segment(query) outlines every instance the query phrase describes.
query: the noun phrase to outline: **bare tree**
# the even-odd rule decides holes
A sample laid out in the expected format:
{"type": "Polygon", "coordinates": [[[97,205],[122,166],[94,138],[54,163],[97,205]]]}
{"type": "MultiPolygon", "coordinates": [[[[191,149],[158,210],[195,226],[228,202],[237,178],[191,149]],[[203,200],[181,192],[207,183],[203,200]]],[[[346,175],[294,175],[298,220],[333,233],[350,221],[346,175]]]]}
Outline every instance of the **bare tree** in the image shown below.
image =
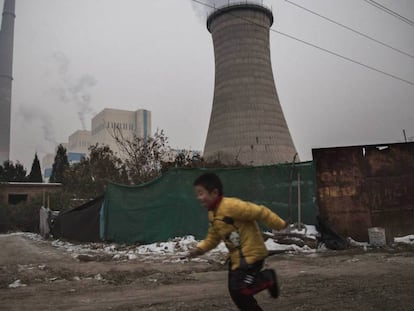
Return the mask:
{"type": "Polygon", "coordinates": [[[134,184],[139,184],[147,182],[160,175],[163,164],[163,160],[168,150],[167,142],[168,140],[163,131],[157,130],[153,136],[147,137],[141,137],[134,133],[130,135],[126,135],[118,125],[109,132],[114,139],[119,149],[121,157],[128,172],[129,178],[134,184]]]}
{"type": "Polygon", "coordinates": [[[80,162],[73,165],[66,171],[64,176],[65,181],[64,186],[64,191],[72,194],[75,199],[90,199],[102,195],[108,182],[112,182],[124,184],[129,184],[129,182],[124,165],[122,162],[107,145],[100,145],[96,144],[89,147],[89,154],[86,158],[82,158],[80,162]]]}

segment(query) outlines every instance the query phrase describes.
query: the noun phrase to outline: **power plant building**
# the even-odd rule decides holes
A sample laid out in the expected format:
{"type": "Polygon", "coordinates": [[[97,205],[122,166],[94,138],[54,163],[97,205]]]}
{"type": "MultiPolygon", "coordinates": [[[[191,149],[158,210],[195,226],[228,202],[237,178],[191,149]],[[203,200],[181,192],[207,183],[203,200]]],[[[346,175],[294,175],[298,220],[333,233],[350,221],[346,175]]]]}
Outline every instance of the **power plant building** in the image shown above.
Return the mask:
{"type": "Polygon", "coordinates": [[[204,158],[208,161],[219,161],[225,163],[241,163],[247,165],[262,165],[278,163],[291,162],[295,156],[296,152],[277,94],[271,64],[269,37],[270,28],[273,22],[273,13],[262,5],[245,3],[226,6],[211,13],[207,20],[207,27],[212,36],[214,48],[215,62],[215,82],[213,103],[208,131],[204,151],[204,158]]]}
{"type": "Polygon", "coordinates": [[[9,160],[10,154],[10,139],[11,117],[11,105],[12,83],[13,79],[12,75],[13,61],[14,26],[15,16],[15,0],[5,0],[4,3],[0,34],[0,164],[3,164],[3,162],[9,160]]]}
{"type": "MultiPolygon", "coordinates": [[[[81,159],[89,154],[89,147],[96,144],[101,145],[108,145],[118,156],[122,156],[113,136],[116,132],[115,129],[120,129],[124,138],[132,138],[134,133],[138,137],[146,139],[151,135],[151,112],[147,110],[142,109],[135,111],[131,111],[105,108],[94,117],[91,122],[92,131],[84,130],[78,130],[71,134],[68,139],[68,143],[61,144],[67,149],[68,160],[70,164],[79,163],[81,159]]],[[[50,177],[55,154],[47,154],[43,157],[42,164],[45,179],[50,177]]]]}
{"type": "Polygon", "coordinates": [[[117,133],[117,129],[120,130],[125,138],[132,138],[134,133],[138,137],[146,139],[151,135],[151,112],[147,110],[142,109],[135,111],[130,111],[115,109],[111,109],[105,108],[92,119],[91,143],[94,144],[98,143],[107,145],[120,156],[118,147],[113,136],[117,133]]]}
{"type": "Polygon", "coordinates": [[[73,152],[79,153],[88,154],[88,148],[90,147],[91,143],[91,131],[85,130],[78,130],[69,136],[67,149],[73,152]]]}

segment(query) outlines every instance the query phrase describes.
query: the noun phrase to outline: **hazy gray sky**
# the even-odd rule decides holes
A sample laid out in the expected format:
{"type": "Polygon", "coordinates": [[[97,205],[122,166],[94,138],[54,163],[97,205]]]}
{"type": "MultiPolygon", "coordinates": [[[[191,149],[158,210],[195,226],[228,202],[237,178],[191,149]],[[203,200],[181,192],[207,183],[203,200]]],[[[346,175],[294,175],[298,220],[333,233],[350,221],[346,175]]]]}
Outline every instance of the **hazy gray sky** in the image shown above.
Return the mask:
{"type": "MultiPolygon", "coordinates": [[[[144,108],[152,111],[153,129],[164,129],[172,147],[203,149],[209,121],[214,88],[214,55],[211,37],[205,26],[206,8],[189,0],[16,0],[14,79],[12,105],[12,135],[11,156],[14,161],[19,160],[29,169],[36,150],[41,157],[47,152],[53,152],[56,143],[65,141],[77,129],[90,128],[90,121],[93,115],[106,107],[133,110],[144,108]]],[[[403,128],[409,137],[414,137],[414,85],[389,77],[274,32],[270,35],[273,71],[281,104],[296,147],[302,160],[311,160],[311,148],[348,145],[386,143],[403,141],[403,128]]],[[[307,12],[283,0],[263,0],[264,4],[271,7],[275,16],[274,30],[290,35],[414,83],[414,27],[370,5],[365,0],[291,0],[300,5],[412,55],[411,57],[380,45],[307,12]]],[[[381,4],[414,21],[414,0],[376,0],[381,4]]],[[[219,4],[224,1],[200,1],[219,4]]]]}

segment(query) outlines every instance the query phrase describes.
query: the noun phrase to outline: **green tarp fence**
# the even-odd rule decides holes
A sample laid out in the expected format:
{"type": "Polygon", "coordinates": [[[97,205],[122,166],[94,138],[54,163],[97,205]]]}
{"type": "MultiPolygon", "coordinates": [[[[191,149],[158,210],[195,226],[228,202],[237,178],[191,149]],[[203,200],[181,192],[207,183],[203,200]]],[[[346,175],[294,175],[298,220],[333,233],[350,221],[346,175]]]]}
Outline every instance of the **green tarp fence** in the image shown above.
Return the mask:
{"type": "Polygon", "coordinates": [[[235,197],[267,206],[285,219],[290,215],[289,206],[293,207],[293,220],[297,221],[298,183],[298,173],[300,177],[301,213],[302,222],[306,224],[315,224],[317,211],[315,196],[316,187],[314,166],[312,162],[294,164],[283,164],[257,167],[210,169],[187,169],[179,168],[171,169],[162,176],[148,183],[137,186],[129,186],[114,184],[109,184],[105,192],[104,215],[105,240],[121,243],[149,243],[162,241],[187,235],[194,235],[198,240],[205,236],[208,227],[207,212],[196,199],[193,187],[193,181],[201,174],[207,172],[214,172],[221,178],[224,186],[224,195],[228,197],[235,197]],[[289,196],[293,204],[289,205],[289,196]]]}

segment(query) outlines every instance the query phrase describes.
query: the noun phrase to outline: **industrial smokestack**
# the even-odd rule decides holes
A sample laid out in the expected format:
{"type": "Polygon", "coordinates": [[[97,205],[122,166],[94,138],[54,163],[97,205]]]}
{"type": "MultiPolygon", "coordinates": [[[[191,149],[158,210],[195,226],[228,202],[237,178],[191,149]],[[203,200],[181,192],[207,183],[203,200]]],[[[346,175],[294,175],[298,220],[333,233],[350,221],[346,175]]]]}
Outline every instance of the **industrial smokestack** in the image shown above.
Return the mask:
{"type": "Polygon", "coordinates": [[[209,127],[204,152],[204,158],[208,161],[218,160],[224,163],[233,163],[238,162],[249,165],[259,165],[288,162],[292,160],[296,152],[277,94],[271,65],[269,37],[269,29],[273,22],[273,13],[268,9],[256,3],[231,5],[221,8],[211,13],[207,20],[207,27],[211,34],[213,39],[215,59],[215,84],[213,104],[209,127]]]}
{"type": "Polygon", "coordinates": [[[12,81],[13,50],[15,9],[15,0],[5,0],[4,4],[0,34],[0,161],[1,165],[5,161],[9,160],[10,152],[11,103],[12,81]]]}

